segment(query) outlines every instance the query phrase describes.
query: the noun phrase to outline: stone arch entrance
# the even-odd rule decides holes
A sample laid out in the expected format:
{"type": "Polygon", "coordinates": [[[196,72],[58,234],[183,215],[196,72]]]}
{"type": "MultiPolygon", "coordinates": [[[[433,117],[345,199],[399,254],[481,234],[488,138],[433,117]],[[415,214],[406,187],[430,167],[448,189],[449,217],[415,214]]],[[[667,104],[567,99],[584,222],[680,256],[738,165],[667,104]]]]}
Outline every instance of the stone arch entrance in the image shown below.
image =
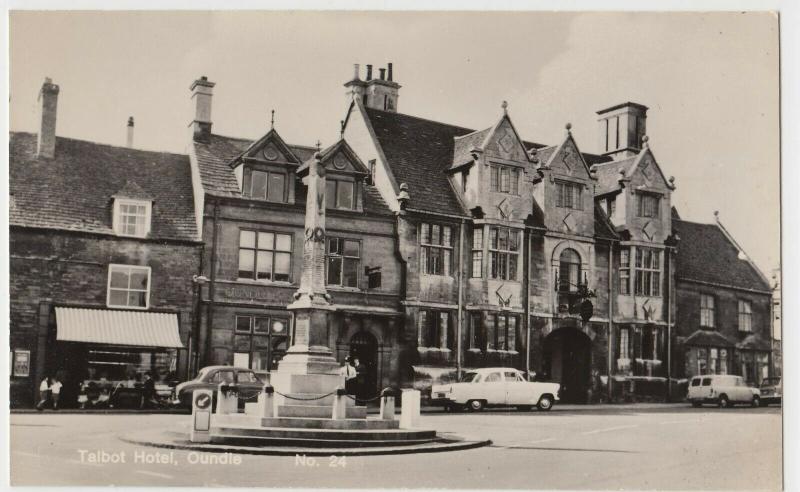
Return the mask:
{"type": "Polygon", "coordinates": [[[561,384],[561,401],[567,403],[587,403],[587,393],[591,386],[591,339],[582,331],[573,327],[564,327],[553,331],[544,339],[543,354],[543,372],[548,375],[550,380],[561,384]]]}
{"type": "Polygon", "coordinates": [[[377,392],[378,368],[378,344],[374,335],[367,331],[363,330],[358,332],[351,337],[350,342],[350,348],[349,352],[351,357],[359,360],[358,374],[355,393],[358,399],[363,400],[376,396],[377,392]]]}

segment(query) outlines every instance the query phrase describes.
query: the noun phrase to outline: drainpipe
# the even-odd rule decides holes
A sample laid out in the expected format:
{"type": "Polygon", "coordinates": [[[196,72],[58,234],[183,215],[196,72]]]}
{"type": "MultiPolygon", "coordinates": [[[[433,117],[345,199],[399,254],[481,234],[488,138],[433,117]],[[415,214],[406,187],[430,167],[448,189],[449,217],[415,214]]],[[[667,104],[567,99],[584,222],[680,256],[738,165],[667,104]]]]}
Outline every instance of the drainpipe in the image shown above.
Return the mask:
{"type": "Polygon", "coordinates": [[[531,252],[531,231],[526,228],[525,233],[525,256],[523,260],[524,274],[523,294],[525,299],[524,306],[525,319],[523,321],[523,325],[526,335],[526,379],[530,378],[531,359],[531,351],[530,303],[530,295],[529,291],[531,275],[531,262],[530,258],[531,252]]]}
{"type": "Polygon", "coordinates": [[[463,315],[463,280],[464,274],[463,263],[464,240],[465,236],[464,232],[465,220],[461,219],[459,235],[458,270],[458,301],[457,324],[457,341],[456,345],[457,353],[456,363],[457,367],[457,377],[460,381],[462,368],[462,337],[463,315]]]}
{"type": "Polygon", "coordinates": [[[614,283],[613,276],[613,261],[614,257],[613,253],[614,241],[609,239],[608,283],[608,338],[607,361],[607,376],[608,374],[607,390],[608,402],[611,403],[613,396],[613,355],[615,347],[614,327],[613,318],[613,287],[614,283]]]}
{"type": "MultiPolygon", "coordinates": [[[[393,228],[394,240],[394,255],[400,266],[399,271],[399,301],[405,300],[407,296],[407,262],[402,253],[400,247],[400,222],[403,216],[406,212],[402,210],[396,213],[393,228]]],[[[398,383],[404,383],[404,363],[403,358],[408,362],[407,353],[405,355],[401,345],[400,358],[400,367],[401,373],[398,378],[398,383]]],[[[400,338],[401,342],[405,342],[405,312],[400,321],[401,325],[399,328],[402,335],[400,338]]],[[[398,302],[398,310],[403,312],[405,308],[401,302],[398,302]]]]}
{"type": "Polygon", "coordinates": [[[672,352],[671,343],[672,321],[672,310],[673,298],[671,289],[672,287],[671,277],[672,263],[672,252],[670,248],[670,254],[666,255],[667,259],[667,278],[668,282],[667,289],[668,301],[667,324],[667,402],[671,401],[671,366],[672,352]]]}
{"type": "Polygon", "coordinates": [[[215,200],[212,223],[212,244],[210,264],[209,301],[207,310],[205,346],[204,347],[204,360],[203,362],[207,364],[211,357],[211,344],[213,324],[213,319],[215,300],[215,285],[217,257],[218,228],[219,208],[219,202],[215,200]]]}

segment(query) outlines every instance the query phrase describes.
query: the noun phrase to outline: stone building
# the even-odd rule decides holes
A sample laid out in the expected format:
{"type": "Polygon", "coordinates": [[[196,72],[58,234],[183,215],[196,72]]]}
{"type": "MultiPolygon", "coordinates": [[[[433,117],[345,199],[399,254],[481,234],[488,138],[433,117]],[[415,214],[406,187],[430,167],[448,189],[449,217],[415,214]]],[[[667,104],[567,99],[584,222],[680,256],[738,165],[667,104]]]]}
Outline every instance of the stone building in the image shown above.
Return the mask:
{"type": "Polygon", "coordinates": [[[205,247],[203,261],[202,307],[199,320],[198,343],[199,365],[228,364],[250,367],[258,372],[272,371],[289,346],[294,323],[288,307],[299,284],[303,259],[303,244],[321,231],[304,230],[307,163],[318,151],[326,171],[326,285],[333,311],[330,316],[329,343],[340,363],[348,353],[358,358],[362,367],[359,376],[359,397],[374,397],[379,389],[399,381],[401,342],[397,335],[404,314],[399,310],[403,272],[395,248],[396,220],[373,184],[369,168],[343,139],[327,148],[287,144],[274,128],[256,140],[226,137],[212,132],[211,109],[214,84],[203,77],[190,86],[196,109],[190,151],[195,188],[195,208],[205,247]]]}
{"type": "MultiPolygon", "coordinates": [[[[103,391],[119,381],[140,377],[149,370],[158,382],[187,377],[187,348],[192,324],[192,275],[199,273],[200,244],[194,219],[190,162],[186,155],[144,151],[55,136],[59,87],[47,79],[40,92],[41,127],[38,134],[14,132],[10,133],[9,164],[10,200],[10,346],[13,362],[10,385],[11,407],[31,406],[40,382],[46,376],[56,376],[63,382],[62,405],[74,406],[81,383],[93,382],[103,391]]],[[[128,129],[130,143],[134,126],[131,119],[128,129]]]]}
{"type": "Polygon", "coordinates": [[[714,224],[703,224],[680,220],[674,211],[673,229],[680,238],[677,257],[677,309],[676,332],[677,338],[676,363],[682,370],[681,376],[686,377],[701,374],[734,374],[743,376],[749,384],[759,384],[762,379],[772,375],[772,362],[771,311],[772,291],[766,278],[751,261],[717,218],[714,224]]]}

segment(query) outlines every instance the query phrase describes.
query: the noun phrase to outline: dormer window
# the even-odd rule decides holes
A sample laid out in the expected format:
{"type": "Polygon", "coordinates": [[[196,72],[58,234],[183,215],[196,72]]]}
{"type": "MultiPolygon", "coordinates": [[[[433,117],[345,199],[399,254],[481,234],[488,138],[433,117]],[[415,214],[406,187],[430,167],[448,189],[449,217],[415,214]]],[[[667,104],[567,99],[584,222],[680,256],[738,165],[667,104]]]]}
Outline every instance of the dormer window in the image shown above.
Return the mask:
{"type": "Polygon", "coordinates": [[[642,192],[637,192],[637,217],[657,218],[660,217],[660,197],[658,194],[642,192]]]}
{"type": "Polygon", "coordinates": [[[114,204],[114,230],[118,235],[136,237],[146,237],[150,231],[151,225],[151,202],[143,200],[119,199],[115,199],[114,204]]]}
{"type": "Polygon", "coordinates": [[[245,195],[251,198],[260,199],[275,202],[286,202],[286,173],[283,171],[268,171],[252,169],[249,172],[249,181],[246,178],[243,191],[245,195]]]}
{"type": "Polygon", "coordinates": [[[490,186],[490,191],[495,192],[506,193],[514,195],[519,194],[519,180],[520,170],[515,167],[496,165],[491,165],[490,186]]]}
{"type": "Polygon", "coordinates": [[[355,208],[355,183],[352,181],[332,179],[328,178],[326,181],[326,196],[327,208],[347,209],[351,210],[355,208]]]}
{"type": "Polygon", "coordinates": [[[567,208],[581,210],[582,208],[582,201],[581,196],[582,186],[576,183],[564,181],[556,181],[556,206],[562,208],[567,208]]]}

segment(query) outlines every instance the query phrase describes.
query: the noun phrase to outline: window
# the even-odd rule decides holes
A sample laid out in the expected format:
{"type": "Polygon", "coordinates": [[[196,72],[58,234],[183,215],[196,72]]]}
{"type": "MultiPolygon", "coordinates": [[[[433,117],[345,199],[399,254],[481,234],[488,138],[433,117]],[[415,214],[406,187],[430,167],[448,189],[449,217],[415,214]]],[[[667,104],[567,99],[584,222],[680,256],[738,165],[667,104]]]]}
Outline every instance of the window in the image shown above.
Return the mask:
{"type": "Polygon", "coordinates": [[[472,278],[483,278],[483,230],[482,226],[477,226],[473,231],[472,253],[471,274],[472,278]]]}
{"type": "Polygon", "coordinates": [[[421,258],[421,270],[424,274],[433,275],[450,275],[451,267],[451,259],[453,246],[452,241],[452,231],[451,227],[442,225],[423,223],[420,229],[421,258]]]}
{"type": "Polygon", "coordinates": [[[738,321],[739,331],[746,332],[752,332],[752,307],[750,301],[740,300],[738,302],[738,321]]]}
{"type": "Polygon", "coordinates": [[[650,193],[638,192],[636,196],[637,198],[637,217],[645,217],[656,218],[660,217],[660,196],[655,194],[650,193]]]}
{"type": "Polygon", "coordinates": [[[360,255],[360,244],[357,240],[337,238],[328,238],[327,245],[327,284],[347,287],[358,288],[360,255]]]}
{"type": "Polygon", "coordinates": [[[276,368],[277,363],[286,351],[288,346],[289,317],[281,315],[253,316],[247,315],[235,316],[234,339],[234,366],[250,368],[255,371],[269,371],[276,368]]]}
{"type": "Polygon", "coordinates": [[[512,351],[517,349],[517,334],[519,323],[519,316],[507,313],[490,313],[488,316],[488,322],[486,337],[487,345],[487,349],[512,351]]]}
{"type": "Polygon", "coordinates": [[[249,174],[249,181],[245,180],[243,186],[244,194],[252,198],[262,199],[274,202],[286,202],[286,173],[282,171],[271,171],[251,170],[249,174]]]}
{"type": "Polygon", "coordinates": [[[147,267],[111,264],[109,268],[107,303],[109,307],[139,308],[146,309],[149,305],[149,300],[150,278],[151,269],[147,267]]]}
{"type": "Polygon", "coordinates": [[[138,237],[146,237],[150,231],[151,219],[151,202],[147,201],[126,200],[122,199],[115,199],[114,228],[116,233],[120,235],[138,237]]]}
{"type": "Polygon", "coordinates": [[[368,161],[369,170],[369,174],[370,178],[369,183],[370,184],[374,186],[375,185],[376,169],[376,159],[372,159],[368,161]]]}
{"type": "Polygon", "coordinates": [[[691,386],[696,387],[696,386],[700,386],[700,378],[693,378],[691,382],[691,386]]]}
{"type": "Polygon", "coordinates": [[[728,354],[726,349],[719,349],[719,373],[724,375],[728,373],[727,369],[728,365],[728,354]]]}
{"type": "Polygon", "coordinates": [[[711,384],[711,378],[703,378],[702,381],[701,385],[704,386],[710,386],[711,384]]]}
{"type": "Polygon", "coordinates": [[[661,276],[661,254],[660,250],[649,248],[641,248],[637,247],[635,251],[635,295],[650,296],[656,297],[660,296],[661,276]]]}
{"type": "Polygon", "coordinates": [[[423,347],[449,349],[454,349],[456,340],[455,339],[454,327],[449,312],[445,311],[427,310],[422,310],[419,312],[418,327],[418,346],[423,347]]]}
{"type": "Polygon", "coordinates": [[[496,383],[501,382],[503,381],[502,376],[500,372],[495,372],[488,374],[485,379],[484,382],[489,383],[496,383]]]}
{"type": "Polygon", "coordinates": [[[630,295],[630,249],[620,249],[620,256],[619,281],[620,282],[619,289],[621,295],[630,295]]]}
{"type": "Polygon", "coordinates": [[[238,279],[246,279],[268,281],[278,281],[289,282],[291,277],[291,260],[292,238],[290,234],[244,230],[240,230],[238,279]]]}
{"type": "Polygon", "coordinates": [[[708,369],[711,374],[718,374],[718,349],[714,348],[709,348],[709,358],[708,369]]]}
{"type": "Polygon", "coordinates": [[[355,209],[355,183],[351,181],[328,179],[326,181],[326,208],[351,209],[355,209]]]}
{"type": "Polygon", "coordinates": [[[517,280],[518,260],[520,245],[519,234],[518,230],[502,227],[492,227],[490,230],[490,242],[489,246],[490,260],[490,278],[497,279],[515,281],[517,280]]]}
{"type": "Polygon", "coordinates": [[[582,190],[582,185],[575,183],[560,181],[556,181],[556,207],[575,209],[582,209],[582,198],[581,194],[582,190]]]}
{"type": "Polygon", "coordinates": [[[715,326],[714,321],[714,297],[706,294],[701,294],[700,299],[700,325],[703,327],[708,327],[712,328],[715,326]]]}
{"type": "Polygon", "coordinates": [[[465,194],[468,188],[468,185],[469,169],[465,169],[462,173],[461,177],[462,183],[462,192],[465,194]]]}
{"type": "Polygon", "coordinates": [[[658,349],[657,345],[658,341],[658,337],[657,328],[646,326],[642,327],[641,352],[640,356],[642,359],[653,360],[659,359],[658,354],[658,349]]]}
{"type": "Polygon", "coordinates": [[[560,292],[573,292],[577,291],[580,285],[581,267],[581,261],[580,257],[576,251],[572,249],[566,249],[561,252],[559,263],[559,271],[558,286],[560,292]]]}
{"type": "Polygon", "coordinates": [[[472,313],[470,316],[469,348],[470,349],[480,349],[484,348],[482,317],[481,313],[472,313]]]}
{"type": "Polygon", "coordinates": [[[628,359],[630,355],[630,349],[629,328],[620,328],[619,333],[619,359],[628,359]]]}
{"type": "Polygon", "coordinates": [[[490,172],[490,191],[497,192],[519,195],[519,178],[520,172],[519,168],[507,166],[493,165],[492,164],[490,172]]]}

